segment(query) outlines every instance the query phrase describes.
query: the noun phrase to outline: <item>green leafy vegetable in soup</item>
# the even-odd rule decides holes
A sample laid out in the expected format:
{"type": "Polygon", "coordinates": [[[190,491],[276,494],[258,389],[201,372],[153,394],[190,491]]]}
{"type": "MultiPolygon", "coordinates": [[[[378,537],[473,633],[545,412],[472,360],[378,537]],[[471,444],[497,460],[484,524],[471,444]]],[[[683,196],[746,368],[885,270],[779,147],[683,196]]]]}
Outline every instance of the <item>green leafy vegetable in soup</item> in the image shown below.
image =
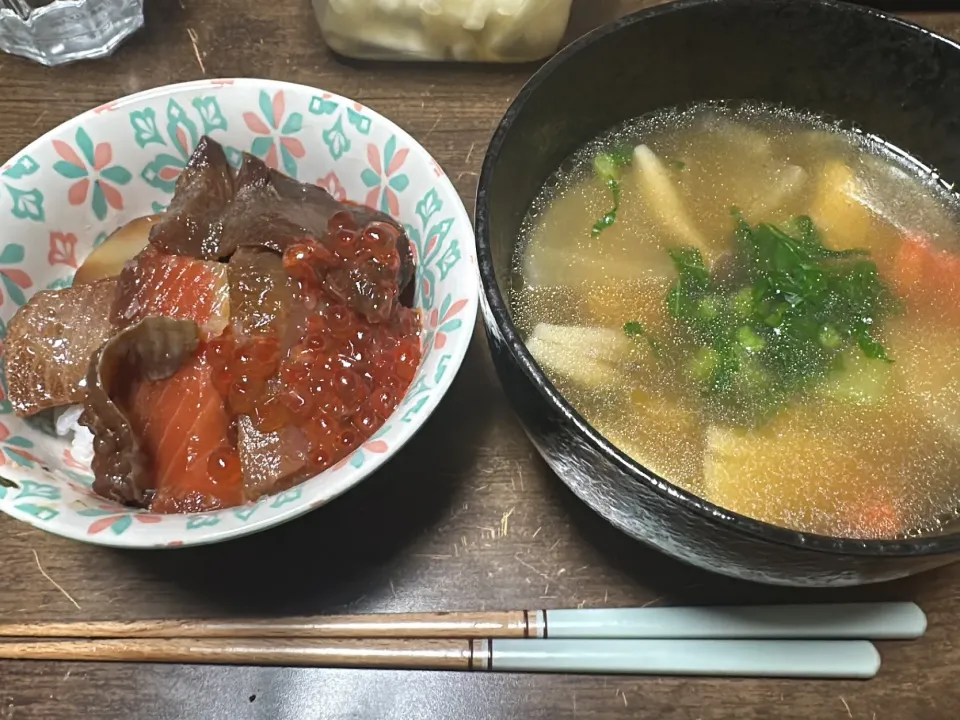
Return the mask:
{"type": "Polygon", "coordinates": [[[613,207],[592,225],[591,232],[594,238],[615,223],[620,203],[620,180],[621,169],[632,162],[632,149],[619,148],[611,152],[602,152],[596,155],[593,160],[593,169],[595,174],[609,188],[613,202],[613,207]]]}
{"type": "MultiPolygon", "coordinates": [[[[898,306],[895,299],[864,250],[832,251],[825,246],[810,217],[800,216],[782,227],[764,223],[752,227],[735,209],[736,247],[730,261],[708,270],[697,248],[679,246],[668,250],[678,274],[665,299],[669,314],[687,335],[677,349],[683,370],[707,398],[709,410],[726,420],[749,424],[768,417],[775,409],[825,378],[842,353],[853,344],[869,358],[891,361],[882,345],[874,336],[876,326],[898,306]]],[[[630,323],[624,328],[629,335],[637,334],[630,323]]]]}

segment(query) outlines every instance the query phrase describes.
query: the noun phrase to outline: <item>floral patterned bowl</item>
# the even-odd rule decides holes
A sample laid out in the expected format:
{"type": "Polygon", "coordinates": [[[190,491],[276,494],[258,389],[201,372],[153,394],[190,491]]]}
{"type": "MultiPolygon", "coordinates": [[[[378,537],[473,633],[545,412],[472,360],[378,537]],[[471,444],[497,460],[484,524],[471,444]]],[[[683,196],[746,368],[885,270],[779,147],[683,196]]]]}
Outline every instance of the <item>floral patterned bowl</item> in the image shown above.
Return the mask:
{"type": "Polygon", "coordinates": [[[472,224],[453,186],[430,155],[400,127],[358,103],[314,88],[266,80],[228,79],[172,85],[133,95],[84,113],[49,132],[0,167],[0,215],[5,229],[0,242],[0,337],[5,336],[8,321],[35,291],[67,286],[83,258],[114,229],[133,218],[163,209],[198,137],[206,133],[226,147],[231,162],[238,163],[241,151],[250,151],[274,167],[302,181],[316,182],[336,197],[372,205],[399,219],[409,232],[417,262],[416,301],[424,319],[423,362],[402,403],[380,431],[340,464],[292,489],[242,507],[192,515],[155,515],[109,503],[91,493],[91,469],[72,457],[68,443],[36,421],[15,417],[7,400],[5,368],[0,356],[0,511],[57,535],[104,545],[139,548],[197,545],[246,535],[292,519],[331,500],[373,472],[417,431],[448,389],[469,345],[477,310],[476,260],[472,224]]]}

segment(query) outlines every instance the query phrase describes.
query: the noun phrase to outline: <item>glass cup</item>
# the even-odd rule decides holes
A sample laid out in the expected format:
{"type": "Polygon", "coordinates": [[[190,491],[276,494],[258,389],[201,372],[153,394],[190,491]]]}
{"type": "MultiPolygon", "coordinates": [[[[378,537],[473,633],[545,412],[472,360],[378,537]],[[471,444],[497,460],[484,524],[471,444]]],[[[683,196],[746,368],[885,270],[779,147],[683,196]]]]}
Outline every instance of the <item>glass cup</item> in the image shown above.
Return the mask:
{"type": "Polygon", "coordinates": [[[98,58],[110,55],[124,39],[143,25],[143,0],[0,0],[0,50],[25,57],[48,66],[55,66],[80,60],[98,58]]]}

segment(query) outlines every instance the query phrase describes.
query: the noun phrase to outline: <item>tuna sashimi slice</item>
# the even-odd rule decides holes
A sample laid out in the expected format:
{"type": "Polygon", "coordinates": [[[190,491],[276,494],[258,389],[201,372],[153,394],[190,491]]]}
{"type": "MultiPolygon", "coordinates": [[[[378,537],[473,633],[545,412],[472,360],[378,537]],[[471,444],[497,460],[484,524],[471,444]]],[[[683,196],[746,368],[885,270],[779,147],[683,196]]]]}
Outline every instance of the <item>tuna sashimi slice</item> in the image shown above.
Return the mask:
{"type": "Polygon", "coordinates": [[[47,408],[84,402],[86,394],[86,379],[91,357],[115,331],[110,321],[110,311],[117,285],[113,278],[91,284],[37,293],[17,313],[10,322],[5,343],[6,347],[8,391],[10,402],[19,415],[31,415],[47,408]]]}
{"type": "Polygon", "coordinates": [[[246,500],[254,500],[261,496],[285,489],[301,478],[308,463],[309,444],[302,432],[297,427],[287,426],[276,432],[264,433],[257,430],[249,416],[241,416],[238,420],[238,443],[246,500]]]}

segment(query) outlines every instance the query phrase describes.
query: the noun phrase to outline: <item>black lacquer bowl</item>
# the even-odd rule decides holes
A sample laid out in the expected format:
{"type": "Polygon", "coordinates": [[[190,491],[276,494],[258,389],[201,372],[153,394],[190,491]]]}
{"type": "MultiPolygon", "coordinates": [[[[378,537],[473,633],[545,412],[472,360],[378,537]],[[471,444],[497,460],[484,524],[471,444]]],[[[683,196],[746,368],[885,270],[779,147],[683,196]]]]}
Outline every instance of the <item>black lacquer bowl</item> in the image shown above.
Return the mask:
{"type": "Polygon", "coordinates": [[[680,489],[626,457],[600,435],[565,401],[532,359],[512,321],[508,304],[511,260],[522,220],[546,177],[578,146],[623,120],[663,108],[710,100],[761,100],[846,119],[908,151],[949,178],[960,180],[960,46],[922,29],[867,9],[825,0],[684,0],[622,18],[574,42],[539,70],[508,109],[487,151],[478,192],[476,221],[484,321],[492,354],[502,383],[530,438],[553,470],[584,502],[622,531],[674,557],[717,572],[761,582],[801,586],[853,585],[894,579],[952,562],[960,558],[960,532],[900,541],[860,541],[802,534],[730,513],[680,489]]]}

